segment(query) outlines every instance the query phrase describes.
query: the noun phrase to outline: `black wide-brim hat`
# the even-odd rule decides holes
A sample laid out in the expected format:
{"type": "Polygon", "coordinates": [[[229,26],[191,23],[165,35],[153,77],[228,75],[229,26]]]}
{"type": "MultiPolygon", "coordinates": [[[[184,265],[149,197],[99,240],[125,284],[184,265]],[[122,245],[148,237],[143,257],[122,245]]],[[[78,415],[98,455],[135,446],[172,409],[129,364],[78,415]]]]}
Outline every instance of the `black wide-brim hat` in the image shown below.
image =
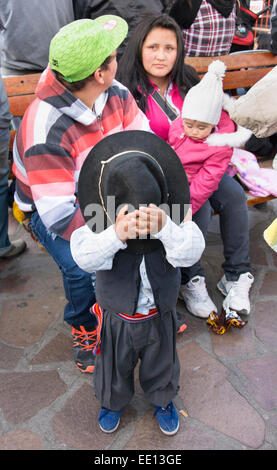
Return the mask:
{"type": "MultiPolygon", "coordinates": [[[[183,220],[188,209],[190,201],[190,196],[188,180],[182,164],[175,151],[162,139],[156,135],[145,131],[122,131],[106,137],[94,146],[85,160],[80,172],[78,184],[78,198],[81,211],[85,221],[92,231],[99,233],[110,225],[115,222],[115,215],[107,202],[107,196],[114,197],[121,191],[119,199],[121,203],[132,203],[135,207],[140,194],[148,193],[151,200],[147,201],[143,199],[139,202],[144,205],[152,202],[164,209],[164,204],[166,204],[168,214],[174,222],[179,223],[183,220]],[[103,223],[94,224],[97,208],[103,208],[102,215],[103,223]],[[122,200],[122,194],[131,200],[122,200]]],[[[145,244],[151,243],[155,240],[139,240],[145,244]]]]}

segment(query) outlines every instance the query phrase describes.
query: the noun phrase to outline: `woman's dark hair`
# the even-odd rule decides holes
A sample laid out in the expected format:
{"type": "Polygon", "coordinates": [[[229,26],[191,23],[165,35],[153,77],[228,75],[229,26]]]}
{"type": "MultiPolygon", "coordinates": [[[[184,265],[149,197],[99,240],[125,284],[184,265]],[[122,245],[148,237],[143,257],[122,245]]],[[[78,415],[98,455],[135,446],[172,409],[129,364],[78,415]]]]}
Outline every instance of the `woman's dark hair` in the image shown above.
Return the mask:
{"type": "MultiPolygon", "coordinates": [[[[66,88],[73,93],[82,90],[85,86],[88,81],[94,80],[94,73],[90,75],[84,79],[74,82],[68,82],[68,81],[64,79],[63,75],[56,71],[55,70],[55,74],[58,81],[66,88]]],[[[108,56],[99,68],[103,69],[101,70],[106,70],[111,60],[112,56],[108,56]]]]}
{"type": "Polygon", "coordinates": [[[171,30],[175,33],[177,41],[177,58],[171,73],[171,79],[178,87],[180,94],[183,98],[192,86],[199,82],[199,78],[195,70],[191,67],[184,64],[184,44],[181,30],[175,20],[166,14],[158,15],[154,14],[150,14],[144,16],[136,28],[133,34],[129,40],[118,66],[117,79],[128,88],[136,100],[138,105],[143,111],[147,110],[147,96],[151,91],[151,85],[143,66],[142,61],[142,46],[149,32],[155,28],[163,28],[171,30]]]}

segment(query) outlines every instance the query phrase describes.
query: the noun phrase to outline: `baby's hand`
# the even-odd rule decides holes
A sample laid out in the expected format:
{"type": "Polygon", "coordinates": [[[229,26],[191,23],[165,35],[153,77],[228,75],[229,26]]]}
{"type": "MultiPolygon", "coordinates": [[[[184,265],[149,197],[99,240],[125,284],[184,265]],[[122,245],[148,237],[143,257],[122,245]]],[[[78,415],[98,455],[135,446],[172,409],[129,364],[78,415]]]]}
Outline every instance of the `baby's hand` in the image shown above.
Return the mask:
{"type": "Polygon", "coordinates": [[[119,239],[124,243],[129,239],[133,239],[137,237],[138,233],[137,224],[138,211],[137,210],[127,214],[128,207],[127,203],[119,212],[115,222],[115,226],[114,228],[119,239]]]}
{"type": "Polygon", "coordinates": [[[155,205],[150,203],[148,207],[141,207],[138,212],[139,216],[137,219],[137,226],[139,235],[145,235],[150,233],[153,234],[158,233],[162,229],[166,222],[166,213],[155,205]]]}

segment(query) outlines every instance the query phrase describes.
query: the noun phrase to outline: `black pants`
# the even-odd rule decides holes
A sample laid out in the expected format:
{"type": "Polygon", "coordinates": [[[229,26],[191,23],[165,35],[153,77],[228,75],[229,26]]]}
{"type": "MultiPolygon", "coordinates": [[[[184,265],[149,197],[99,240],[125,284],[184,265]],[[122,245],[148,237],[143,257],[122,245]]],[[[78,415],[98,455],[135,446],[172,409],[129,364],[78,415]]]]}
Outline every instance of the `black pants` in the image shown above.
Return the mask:
{"type": "Polygon", "coordinates": [[[139,374],[140,384],[149,401],[154,405],[165,407],[178,394],[180,367],[176,349],[176,312],[169,312],[154,318],[136,323],[130,323],[118,318],[115,314],[104,311],[101,332],[101,353],[96,358],[94,374],[94,386],[95,394],[102,406],[115,411],[119,411],[130,402],[134,393],[134,370],[139,360],[139,374]]]}

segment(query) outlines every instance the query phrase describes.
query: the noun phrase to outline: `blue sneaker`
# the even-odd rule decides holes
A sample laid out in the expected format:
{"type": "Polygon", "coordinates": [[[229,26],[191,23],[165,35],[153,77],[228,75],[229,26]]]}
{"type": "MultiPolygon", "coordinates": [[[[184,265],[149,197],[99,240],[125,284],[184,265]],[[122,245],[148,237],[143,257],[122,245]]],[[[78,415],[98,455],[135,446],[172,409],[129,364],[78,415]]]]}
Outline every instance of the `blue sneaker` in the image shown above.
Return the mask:
{"type": "Polygon", "coordinates": [[[110,433],[114,432],[117,428],[119,424],[120,420],[120,417],[122,413],[122,410],[118,411],[113,411],[104,407],[102,407],[99,413],[98,418],[99,425],[101,430],[106,433],[110,433]]]}
{"type": "Polygon", "coordinates": [[[159,426],[162,432],[167,435],[172,435],[176,434],[179,428],[179,421],[177,412],[175,407],[171,401],[167,406],[166,408],[155,406],[155,411],[154,416],[156,416],[159,426]]]}

